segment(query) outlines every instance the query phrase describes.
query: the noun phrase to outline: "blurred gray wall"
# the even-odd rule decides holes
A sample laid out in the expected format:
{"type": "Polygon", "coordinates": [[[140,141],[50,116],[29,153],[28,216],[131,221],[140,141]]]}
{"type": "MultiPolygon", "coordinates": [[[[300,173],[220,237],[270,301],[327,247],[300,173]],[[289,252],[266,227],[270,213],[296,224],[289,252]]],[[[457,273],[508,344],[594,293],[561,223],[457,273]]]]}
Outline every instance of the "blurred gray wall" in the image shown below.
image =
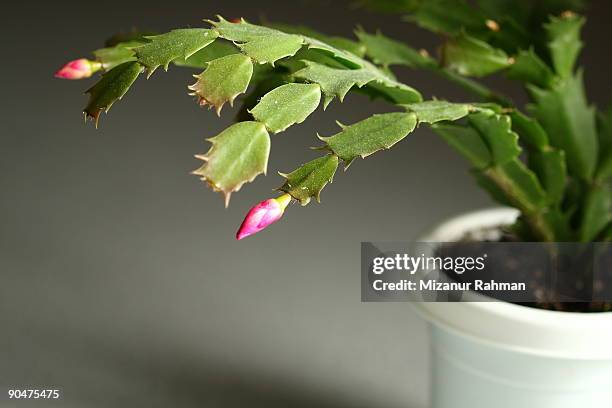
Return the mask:
{"type": "MultiPolygon", "coordinates": [[[[173,67],[168,73],[158,72],[149,80],[140,79],[126,98],[101,119],[99,131],[82,121],[83,92],[91,82],[55,80],[51,75],[63,63],[102,45],[107,35],[134,27],[158,31],[200,24],[201,19],[219,15],[306,24],[331,34],[349,35],[357,23],[435,52],[436,38],[391,16],[380,16],[349,8],[341,1],[193,1],[155,2],[113,0],[101,2],[24,2],[4,6],[2,96],[0,154],[0,386],[62,387],[65,399],[57,407],[145,406],[150,407],[260,406],[379,407],[422,407],[426,406],[427,346],[425,326],[406,304],[360,304],[359,241],[408,241],[442,218],[492,204],[470,179],[466,164],[428,130],[420,129],[391,150],[353,164],[349,172],[338,171],[334,183],[323,191],[322,204],[289,208],[283,221],[256,237],[238,243],[232,238],[246,210],[282,183],[275,171],[288,171],[318,155],[307,148],[316,144],[316,131],[326,136],[336,132],[335,118],[349,124],[389,107],[354,95],[274,137],[268,177],[261,177],[234,196],[230,208],[225,211],[221,198],[188,173],[200,164],[192,157],[209,149],[205,140],[231,123],[232,113],[225,108],[221,119],[197,106],[186,92],[192,72],[173,67]]],[[[610,94],[610,1],[593,2],[585,35],[587,45],[583,55],[589,95],[596,103],[605,104],[610,94]]],[[[430,95],[465,101],[463,91],[427,74],[399,70],[401,79],[430,95]]],[[[500,78],[490,82],[520,101],[525,96],[500,78]]],[[[0,406],[12,406],[0,397],[0,406]]]]}

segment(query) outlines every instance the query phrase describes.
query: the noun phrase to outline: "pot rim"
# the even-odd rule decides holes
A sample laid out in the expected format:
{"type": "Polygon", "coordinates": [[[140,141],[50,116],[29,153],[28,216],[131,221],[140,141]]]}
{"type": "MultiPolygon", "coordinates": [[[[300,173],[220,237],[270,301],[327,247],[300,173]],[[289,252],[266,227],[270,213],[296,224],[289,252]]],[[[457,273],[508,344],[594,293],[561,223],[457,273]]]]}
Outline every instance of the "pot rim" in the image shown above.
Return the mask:
{"type": "MultiPolygon", "coordinates": [[[[412,303],[424,318],[430,322],[442,328],[490,345],[523,352],[560,358],[590,359],[612,359],[612,312],[584,313],[547,310],[534,308],[501,301],[489,302],[456,302],[450,303],[418,302],[412,303]]],[[[473,211],[444,221],[424,236],[419,242],[447,242],[457,240],[471,230],[510,224],[514,222],[520,213],[514,208],[498,207],[473,211]]]]}

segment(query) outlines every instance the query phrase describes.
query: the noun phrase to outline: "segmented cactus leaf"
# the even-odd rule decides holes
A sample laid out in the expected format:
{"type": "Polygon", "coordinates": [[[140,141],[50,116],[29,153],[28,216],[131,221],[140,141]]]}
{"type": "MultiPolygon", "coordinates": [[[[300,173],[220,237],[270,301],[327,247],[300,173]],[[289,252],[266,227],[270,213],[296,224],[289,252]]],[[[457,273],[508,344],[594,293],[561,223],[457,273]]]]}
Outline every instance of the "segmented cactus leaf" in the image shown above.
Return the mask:
{"type": "Polygon", "coordinates": [[[201,167],[193,172],[209,185],[214,190],[224,194],[226,207],[229,203],[230,197],[233,192],[240,190],[243,184],[254,180],[258,175],[266,172],[270,148],[270,137],[263,124],[253,121],[239,122],[229,127],[213,138],[207,139],[213,144],[207,154],[195,156],[205,162],[201,167]]]}
{"type": "Polygon", "coordinates": [[[210,61],[205,71],[196,77],[197,79],[196,83],[189,87],[199,99],[201,105],[207,104],[215,108],[218,115],[224,104],[228,102],[232,105],[235,98],[240,94],[246,92],[253,73],[253,65],[250,58],[242,54],[232,54],[210,61]]]}
{"type": "Polygon", "coordinates": [[[287,180],[279,190],[286,192],[299,201],[302,205],[306,205],[310,202],[311,198],[315,198],[317,202],[320,202],[320,195],[321,191],[327,184],[332,182],[335,173],[338,166],[338,157],[334,155],[326,155],[304,164],[289,174],[280,174],[287,180]]]}
{"type": "Polygon", "coordinates": [[[290,83],[281,86],[267,93],[260,101],[250,112],[256,120],[264,124],[267,129],[274,133],[280,132],[292,125],[301,123],[314,111],[319,104],[321,96],[321,87],[317,84],[304,84],[290,83]]]}
{"type": "Polygon", "coordinates": [[[456,121],[468,115],[471,108],[469,104],[453,103],[445,101],[432,100],[413,104],[403,105],[407,110],[415,113],[419,122],[432,124],[443,121],[456,121]]]}
{"type": "Polygon", "coordinates": [[[342,126],[342,131],[335,135],[328,137],[318,137],[325,143],[325,147],[335,154],[348,164],[358,157],[364,158],[378,151],[389,148],[401,140],[414,130],[417,123],[417,119],[414,113],[400,113],[395,113],[377,114],[349,126],[342,126]]]}
{"type": "Polygon", "coordinates": [[[117,66],[105,73],[95,85],[86,91],[90,97],[89,101],[84,111],[87,117],[93,118],[97,125],[101,112],[107,112],[115,102],[123,97],[127,92],[143,70],[142,66],[136,62],[127,62],[117,66]]]}
{"type": "Polygon", "coordinates": [[[164,34],[148,37],[149,42],[135,49],[135,51],[138,61],[147,68],[149,76],[160,66],[167,70],[170,63],[175,60],[180,59],[186,59],[213,42],[219,36],[215,30],[199,28],[189,28],[187,29],[176,29],[164,34]]]}

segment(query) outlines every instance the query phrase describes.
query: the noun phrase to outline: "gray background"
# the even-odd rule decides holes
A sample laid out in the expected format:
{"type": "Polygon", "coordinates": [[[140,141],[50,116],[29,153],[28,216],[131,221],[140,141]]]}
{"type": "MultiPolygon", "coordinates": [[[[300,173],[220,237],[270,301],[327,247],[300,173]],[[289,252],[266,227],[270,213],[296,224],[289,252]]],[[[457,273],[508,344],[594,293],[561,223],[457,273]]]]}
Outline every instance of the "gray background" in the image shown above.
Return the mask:
{"type": "MultiPolygon", "coordinates": [[[[64,62],[100,46],[109,34],[134,27],[162,31],[175,27],[199,24],[200,19],[218,14],[308,24],[333,34],[348,35],[357,23],[434,51],[435,38],[392,17],[345,9],[343,1],[290,1],[158,2],[114,1],[98,2],[24,2],[5,10],[0,153],[0,385],[62,387],[65,407],[104,407],[117,406],[178,407],[214,406],[425,407],[427,402],[427,343],[425,327],[407,304],[360,304],[359,251],[361,241],[408,241],[442,218],[491,204],[474,185],[462,160],[426,129],[420,129],[393,149],[354,164],[323,192],[323,204],[289,208],[283,220],[255,238],[237,243],[232,236],[249,206],[269,196],[282,180],[274,172],[288,171],[317,155],[306,148],[315,144],[315,131],[327,136],[336,131],[335,118],[348,124],[389,108],[355,95],[274,137],[268,177],[261,177],[234,196],[231,207],[224,211],[221,199],[188,173],[200,164],[192,155],[209,149],[203,138],[213,136],[231,122],[232,112],[225,110],[221,119],[197,106],[185,92],[191,72],[178,68],[143,79],[102,119],[99,131],[83,123],[80,111],[86,99],[81,93],[91,82],[53,80],[52,73],[64,62]]],[[[609,2],[594,2],[585,36],[588,91],[593,100],[603,104],[609,95],[609,2]]],[[[400,78],[428,94],[465,100],[462,91],[426,74],[400,70],[400,78]]],[[[520,100],[524,96],[499,78],[491,81],[520,100]]]]}

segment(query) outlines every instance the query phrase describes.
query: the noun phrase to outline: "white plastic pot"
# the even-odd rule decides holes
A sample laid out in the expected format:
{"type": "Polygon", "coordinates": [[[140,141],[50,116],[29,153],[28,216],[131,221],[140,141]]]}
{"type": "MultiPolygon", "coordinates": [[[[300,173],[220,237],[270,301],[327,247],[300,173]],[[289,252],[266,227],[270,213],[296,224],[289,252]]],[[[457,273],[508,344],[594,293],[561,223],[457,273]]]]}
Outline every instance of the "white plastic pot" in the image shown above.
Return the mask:
{"type": "MultiPolygon", "coordinates": [[[[612,312],[586,314],[543,310],[502,302],[466,302],[446,303],[420,302],[413,305],[430,324],[431,342],[431,408],[555,408],[612,407],[612,312]]],[[[447,242],[456,240],[469,231],[513,223],[518,213],[511,209],[502,208],[478,211],[454,218],[442,224],[425,237],[423,241],[447,242]]]]}

